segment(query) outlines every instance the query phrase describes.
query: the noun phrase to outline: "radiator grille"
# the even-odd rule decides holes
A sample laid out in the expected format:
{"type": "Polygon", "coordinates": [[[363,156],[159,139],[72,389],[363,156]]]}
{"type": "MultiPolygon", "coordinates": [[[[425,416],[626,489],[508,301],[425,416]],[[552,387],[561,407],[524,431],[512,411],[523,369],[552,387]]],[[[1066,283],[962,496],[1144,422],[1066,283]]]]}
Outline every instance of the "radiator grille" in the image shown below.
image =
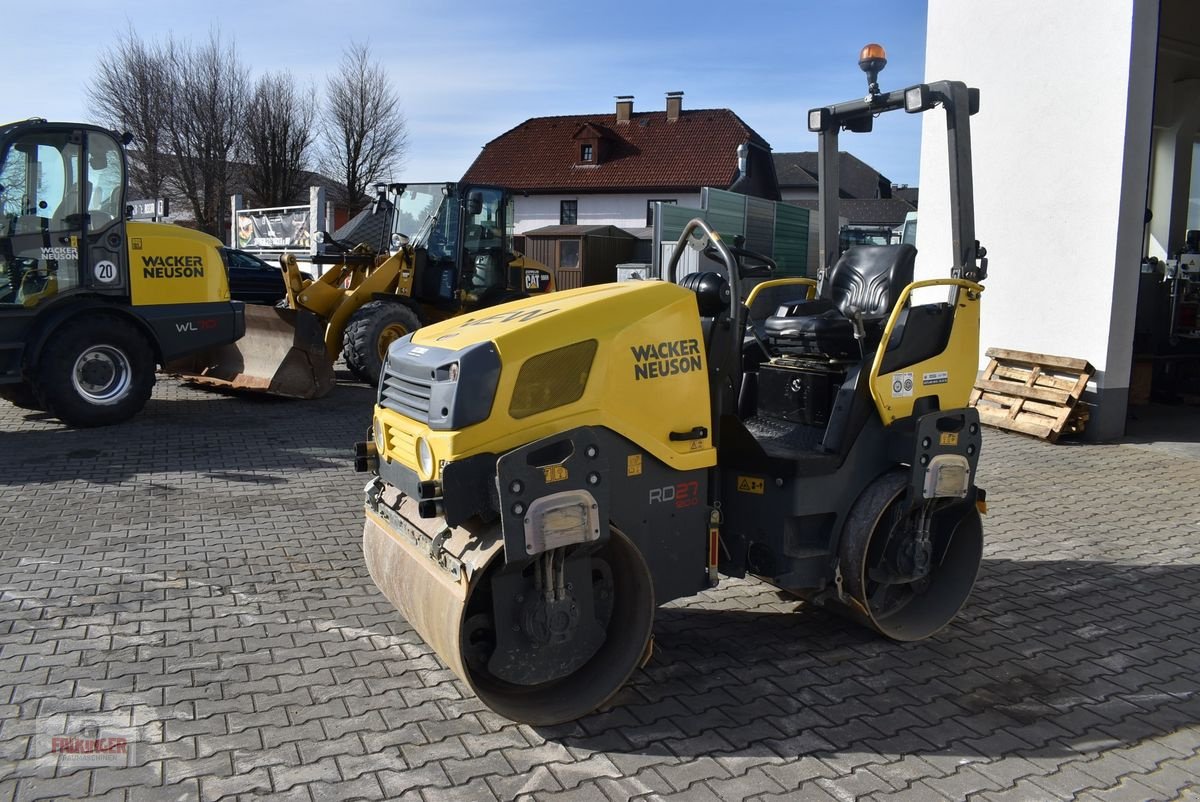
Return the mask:
{"type": "Polygon", "coordinates": [[[423,380],[397,374],[385,367],[381,399],[381,406],[422,422],[428,422],[432,379],[423,380]]]}

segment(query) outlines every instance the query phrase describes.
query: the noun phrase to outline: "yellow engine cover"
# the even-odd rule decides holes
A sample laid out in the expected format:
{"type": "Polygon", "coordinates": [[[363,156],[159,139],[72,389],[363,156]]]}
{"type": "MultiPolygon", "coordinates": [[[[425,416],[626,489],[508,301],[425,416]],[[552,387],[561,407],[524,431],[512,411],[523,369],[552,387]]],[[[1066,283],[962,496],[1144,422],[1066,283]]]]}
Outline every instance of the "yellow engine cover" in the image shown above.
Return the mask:
{"type": "Polygon", "coordinates": [[[131,299],[134,306],[217,302],[230,300],[228,280],[219,250],[221,241],[202,232],[170,224],[131,221],[126,224],[128,247],[131,299]]]}
{"type": "MultiPolygon", "coordinates": [[[[707,357],[694,293],[673,284],[650,281],[593,286],[525,299],[425,327],[414,333],[411,344],[456,350],[491,340],[499,354],[502,368],[490,418],[456,432],[432,431],[424,424],[378,406],[375,413],[389,430],[400,429],[406,438],[425,437],[439,461],[453,461],[484,452],[502,453],[524,444],[577,426],[604,426],[624,436],[678,471],[710,467],[717,461],[713,445],[707,357]],[[577,400],[544,411],[513,417],[510,408],[522,366],[531,358],[590,339],[597,343],[584,392],[577,400]],[[705,433],[694,439],[671,439],[671,433],[690,433],[699,428],[705,433]]],[[[393,456],[408,464],[412,458],[401,452],[393,456]]]]}

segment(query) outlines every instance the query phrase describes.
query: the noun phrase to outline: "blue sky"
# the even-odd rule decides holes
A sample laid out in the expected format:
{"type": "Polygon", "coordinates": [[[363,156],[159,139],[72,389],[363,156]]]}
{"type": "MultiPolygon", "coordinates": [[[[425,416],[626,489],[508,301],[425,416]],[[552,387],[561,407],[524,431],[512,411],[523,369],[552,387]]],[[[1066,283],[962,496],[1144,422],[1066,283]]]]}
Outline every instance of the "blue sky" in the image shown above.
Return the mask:
{"type": "MultiPolygon", "coordinates": [[[[84,89],[94,64],[131,23],[143,38],[205,38],[213,25],[232,38],[252,74],[281,69],[320,87],[338,62],[343,41],[367,41],[397,87],[408,122],[409,150],[398,179],[435,181],[459,178],[486,142],[531,116],[611,112],[614,95],[634,94],[636,110],[661,110],[665,91],[685,91],[684,109],[729,107],[779,151],[815,150],[815,140],[804,125],[807,108],[864,95],[865,81],[856,64],[858,49],[873,40],[886,46],[890,61],[880,80],[885,91],[918,82],[924,77],[925,0],[749,0],[739,3],[607,0],[595,4],[523,0],[495,3],[302,0],[279,2],[209,0],[205,2],[60,0],[54,4],[15,2],[5,13],[6,28],[31,34],[6,40],[7,81],[0,102],[0,122],[32,116],[77,120],[91,120],[84,89]]],[[[914,115],[881,117],[874,136],[844,135],[843,146],[898,183],[918,183],[920,123],[914,115]]]]}

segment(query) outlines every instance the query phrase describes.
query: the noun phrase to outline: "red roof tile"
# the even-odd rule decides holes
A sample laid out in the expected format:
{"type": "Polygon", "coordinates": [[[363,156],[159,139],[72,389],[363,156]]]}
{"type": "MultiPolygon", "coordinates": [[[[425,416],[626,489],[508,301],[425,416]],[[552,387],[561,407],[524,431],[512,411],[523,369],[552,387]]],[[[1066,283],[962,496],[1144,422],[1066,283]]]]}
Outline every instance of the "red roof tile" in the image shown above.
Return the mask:
{"type": "Polygon", "coordinates": [[[665,111],[633,113],[630,122],[617,124],[615,114],[562,116],[531,118],[488,143],[463,177],[464,182],[497,185],[532,192],[585,192],[646,191],[698,189],[703,186],[727,187],[735,180],[737,169],[736,147],[749,140],[769,149],[769,145],[729,109],[684,110],[677,121],[667,121],[665,111]],[[594,134],[599,137],[601,157],[599,164],[579,164],[579,141],[594,134]]]}

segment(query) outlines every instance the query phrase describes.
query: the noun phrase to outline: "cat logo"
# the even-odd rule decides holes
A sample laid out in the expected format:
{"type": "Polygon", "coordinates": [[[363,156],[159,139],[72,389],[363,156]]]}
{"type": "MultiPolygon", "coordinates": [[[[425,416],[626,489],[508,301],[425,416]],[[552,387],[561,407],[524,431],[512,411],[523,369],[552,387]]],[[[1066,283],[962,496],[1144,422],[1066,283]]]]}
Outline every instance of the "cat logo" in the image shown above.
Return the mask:
{"type": "Polygon", "coordinates": [[[738,492],[762,495],[765,490],[765,480],[761,478],[744,476],[737,477],[737,488],[738,492]]]}
{"type": "Polygon", "coordinates": [[[551,465],[543,468],[544,480],[547,483],[552,483],[567,480],[569,475],[567,469],[561,465],[551,465]]]}
{"type": "Polygon", "coordinates": [[[959,437],[958,433],[944,432],[940,434],[939,440],[939,444],[943,446],[957,446],[959,441],[959,437]]]}

